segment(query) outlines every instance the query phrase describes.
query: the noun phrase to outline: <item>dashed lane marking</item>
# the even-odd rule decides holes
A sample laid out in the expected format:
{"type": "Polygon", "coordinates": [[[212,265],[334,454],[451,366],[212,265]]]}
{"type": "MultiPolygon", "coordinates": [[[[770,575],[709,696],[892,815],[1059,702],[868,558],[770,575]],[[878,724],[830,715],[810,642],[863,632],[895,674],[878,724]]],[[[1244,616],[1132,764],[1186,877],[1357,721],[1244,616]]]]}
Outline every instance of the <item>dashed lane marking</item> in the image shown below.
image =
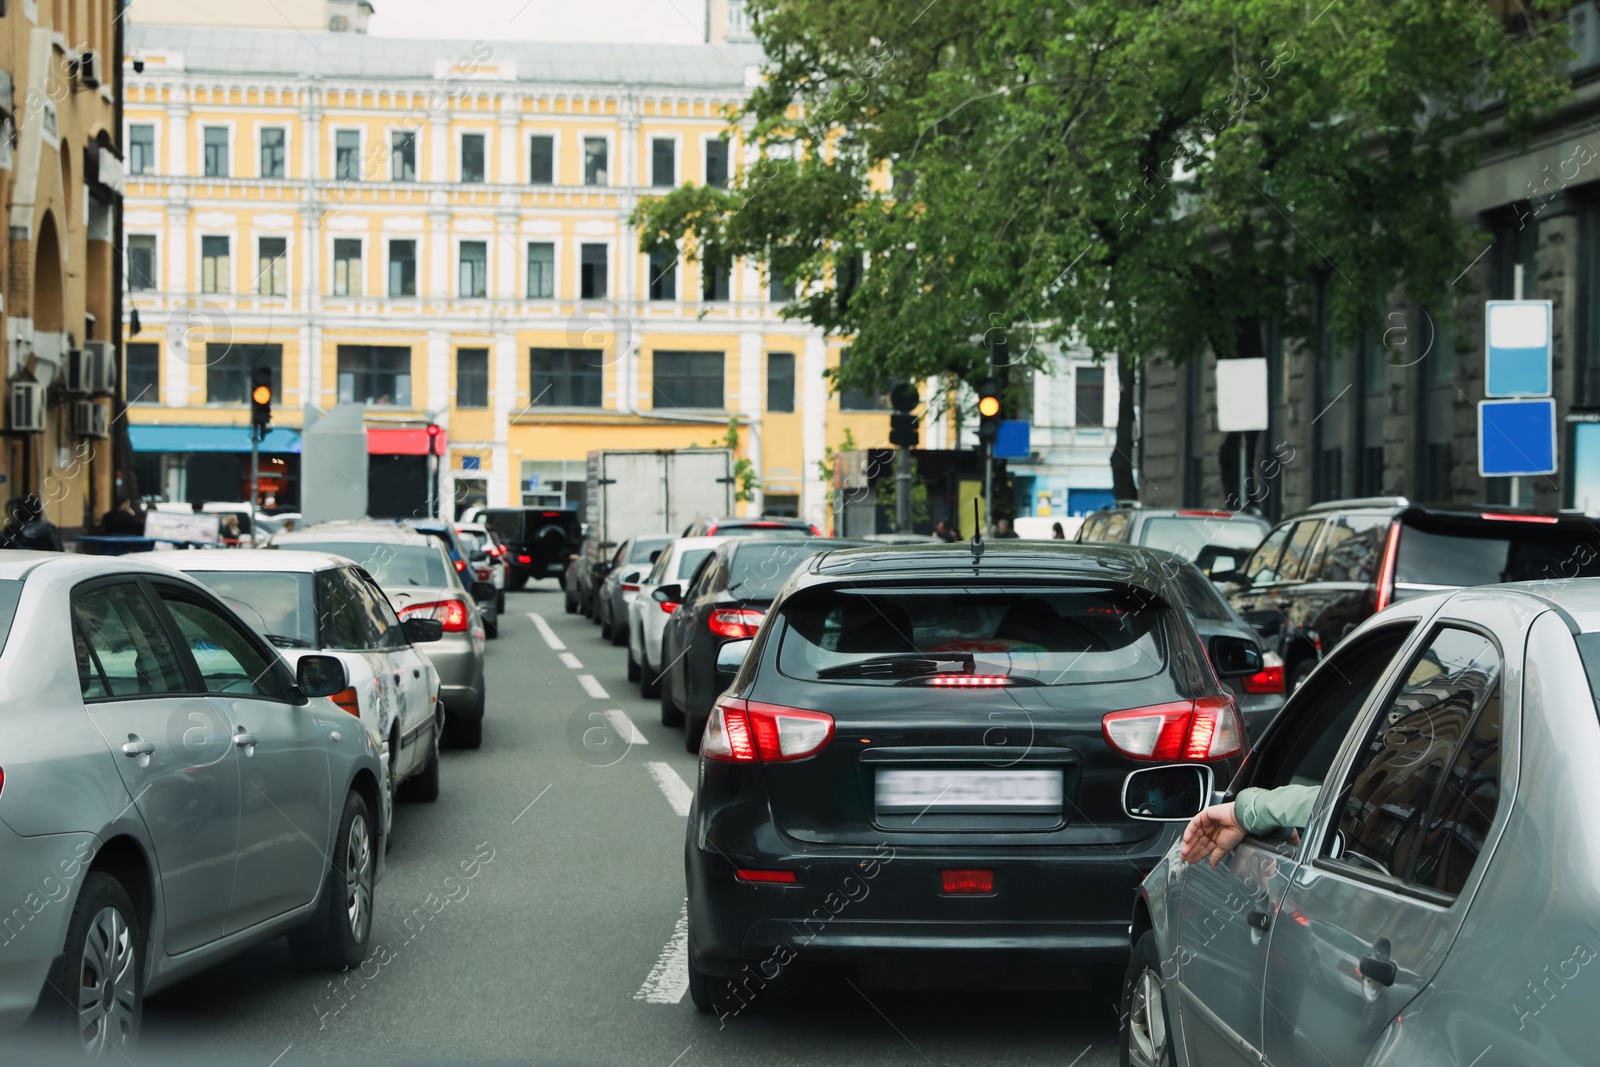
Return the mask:
{"type": "Polygon", "coordinates": [[[556,635],[546,620],[538,613],[528,612],[528,617],[535,625],[544,641],[552,650],[559,651],[565,650],[566,646],[556,635]]]}
{"type": "Polygon", "coordinates": [[[583,665],[573,653],[569,652],[562,652],[558,654],[561,661],[569,669],[581,670],[583,665]]]}
{"type": "Polygon", "coordinates": [[[658,1004],[679,1004],[688,988],[689,977],[687,966],[687,903],[685,899],[671,936],[640,988],[634,995],[633,999],[658,1004]]]}
{"type": "Polygon", "coordinates": [[[666,762],[651,761],[644,764],[647,770],[674,811],[679,816],[688,816],[693,796],[692,791],[677,772],[666,762]]]}
{"type": "Polygon", "coordinates": [[[607,700],[609,695],[602,685],[591,674],[583,674],[578,676],[578,681],[590,697],[599,700],[607,700]]]}
{"type": "Polygon", "coordinates": [[[648,740],[637,728],[626,714],[619,708],[606,709],[602,714],[625,745],[645,745],[649,744],[648,740]]]}

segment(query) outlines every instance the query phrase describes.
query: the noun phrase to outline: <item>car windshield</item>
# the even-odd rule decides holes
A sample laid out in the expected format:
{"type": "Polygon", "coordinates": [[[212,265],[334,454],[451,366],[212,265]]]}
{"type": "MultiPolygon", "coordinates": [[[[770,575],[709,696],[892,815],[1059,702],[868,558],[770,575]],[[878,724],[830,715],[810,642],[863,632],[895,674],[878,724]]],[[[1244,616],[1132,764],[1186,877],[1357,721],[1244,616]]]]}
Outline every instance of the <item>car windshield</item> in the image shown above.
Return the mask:
{"type": "Polygon", "coordinates": [[[1166,609],[1131,590],[1101,587],[1004,589],[944,586],[887,590],[828,587],[790,598],[783,610],[784,627],[778,659],[779,670],[792,678],[874,684],[914,683],[945,673],[1004,676],[1013,683],[1059,685],[1125,681],[1149,677],[1163,670],[1166,660],[1166,609]]]}
{"type": "Polygon", "coordinates": [[[1173,517],[1152,517],[1143,524],[1141,535],[1143,546],[1167,550],[1192,562],[1207,545],[1252,550],[1260,541],[1266,529],[1265,525],[1247,520],[1200,516],[1177,516],[1173,517]]]}
{"type": "Polygon", "coordinates": [[[818,546],[812,539],[762,541],[739,545],[732,553],[729,563],[728,589],[746,598],[771,598],[804,560],[826,546],[818,546]]]}
{"type": "Polygon", "coordinates": [[[1540,524],[1507,521],[1494,523],[1493,532],[1477,524],[1424,529],[1407,523],[1401,530],[1395,570],[1395,595],[1397,599],[1439,588],[1465,587],[1506,582],[1552,580],[1600,576],[1600,555],[1592,546],[1597,539],[1597,528],[1586,523],[1540,524]]]}
{"type": "Polygon", "coordinates": [[[384,541],[361,542],[355,541],[339,541],[319,542],[297,541],[280,547],[294,550],[326,552],[349,559],[361,566],[383,587],[440,587],[452,584],[438,550],[431,546],[397,544],[384,541]]]}
{"type": "Polygon", "coordinates": [[[208,587],[228,604],[242,618],[279,647],[292,648],[317,648],[317,629],[311,575],[307,573],[256,571],[191,571],[189,575],[208,587]]]}
{"type": "Polygon", "coordinates": [[[456,533],[469,552],[480,553],[486,548],[486,537],[482,534],[467,530],[460,530],[456,533]]]}
{"type": "Polygon", "coordinates": [[[639,538],[634,541],[629,551],[627,562],[632,563],[640,563],[649,562],[652,554],[671,543],[672,537],[658,537],[656,538],[639,538]]]}
{"type": "Polygon", "coordinates": [[[689,549],[684,551],[679,558],[676,573],[677,579],[688,579],[694,575],[701,562],[709,556],[712,550],[707,548],[705,549],[689,549]]]}

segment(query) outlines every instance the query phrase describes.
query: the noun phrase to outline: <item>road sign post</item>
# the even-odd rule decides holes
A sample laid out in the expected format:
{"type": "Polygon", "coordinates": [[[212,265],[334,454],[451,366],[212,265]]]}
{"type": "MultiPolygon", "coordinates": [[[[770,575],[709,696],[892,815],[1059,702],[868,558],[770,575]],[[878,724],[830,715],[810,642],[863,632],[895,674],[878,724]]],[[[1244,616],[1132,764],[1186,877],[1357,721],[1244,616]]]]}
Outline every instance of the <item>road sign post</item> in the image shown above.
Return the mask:
{"type": "Polygon", "coordinates": [[[1510,477],[1511,505],[1522,506],[1520,478],[1557,473],[1555,406],[1553,398],[1552,302],[1516,299],[1485,302],[1485,400],[1479,403],[1479,468],[1483,477],[1510,477]]]}

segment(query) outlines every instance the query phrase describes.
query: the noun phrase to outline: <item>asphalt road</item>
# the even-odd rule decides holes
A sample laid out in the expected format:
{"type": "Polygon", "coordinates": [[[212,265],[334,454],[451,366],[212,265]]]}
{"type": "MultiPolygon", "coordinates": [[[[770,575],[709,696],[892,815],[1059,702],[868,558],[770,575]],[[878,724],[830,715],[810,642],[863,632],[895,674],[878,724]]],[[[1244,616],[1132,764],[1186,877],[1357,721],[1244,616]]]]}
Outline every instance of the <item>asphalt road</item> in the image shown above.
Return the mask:
{"type": "Polygon", "coordinates": [[[625,650],[603,641],[592,622],[563,613],[561,594],[550,581],[510,595],[501,638],[490,645],[488,709],[481,751],[445,753],[437,803],[397,807],[395,843],[377,893],[373,956],[362,969],[333,979],[295,971],[279,939],[149,999],[138,1065],[187,1061],[285,1067],[301,1064],[617,1064],[682,1067],[723,1064],[1054,1065],[1085,1067],[1115,1063],[1115,1017],[1107,1003],[1088,994],[965,990],[881,990],[828,975],[789,971],[769,987],[758,1008],[723,1021],[697,1014],[687,995],[682,951],[684,818],[697,763],[684,749],[681,729],[660,726],[658,706],[625,680],[625,650]]]}

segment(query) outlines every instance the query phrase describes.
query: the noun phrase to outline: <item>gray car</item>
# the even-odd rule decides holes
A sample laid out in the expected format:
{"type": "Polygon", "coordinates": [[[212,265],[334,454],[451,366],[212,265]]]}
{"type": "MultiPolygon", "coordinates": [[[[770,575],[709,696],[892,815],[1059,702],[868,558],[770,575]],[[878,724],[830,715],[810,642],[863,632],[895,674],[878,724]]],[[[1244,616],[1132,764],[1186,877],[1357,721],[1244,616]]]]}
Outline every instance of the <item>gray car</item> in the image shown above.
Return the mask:
{"type": "Polygon", "coordinates": [[[670,533],[632,536],[617,549],[597,593],[595,614],[603,637],[609,639],[613,645],[622,646],[628,644],[628,605],[637,592],[640,581],[649,571],[657,553],[675,538],[670,533]]]}
{"type": "MultiPolygon", "coordinates": [[[[1592,798],[1600,760],[1600,578],[1476,588],[1407,600],[1365,621],[1321,663],[1265,733],[1229,788],[1307,786],[1317,791],[1310,817],[1298,833],[1246,838],[1216,865],[1186,865],[1170,850],[1143,883],[1131,923],[1132,957],[1124,985],[1123,1062],[1147,1067],[1282,1064],[1425,1067],[1592,1063],[1600,1038],[1591,973],[1600,963],[1600,811],[1592,798]]],[[[1130,814],[1184,818],[1207,800],[1194,768],[1165,767],[1130,774],[1123,798],[1130,814]]]]}
{"type": "MultiPolygon", "coordinates": [[[[445,742],[456,747],[479,748],[486,698],[484,667],[486,644],[485,626],[475,599],[436,540],[396,524],[330,523],[272,537],[269,547],[325,552],[346,557],[366,569],[385,593],[401,620],[414,617],[432,618],[443,624],[442,638],[421,647],[440,677],[439,697],[446,713],[445,742]]],[[[475,583],[486,600],[495,595],[488,583],[475,583]]]]}
{"type": "Polygon", "coordinates": [[[381,795],[380,739],[326,698],[348,685],[344,665],[331,657],[307,654],[292,671],[276,650],[205,587],[167,568],[121,558],[8,551],[0,556],[0,895],[0,1030],[33,1020],[90,1053],[111,1058],[137,1041],[144,997],[265,939],[288,934],[292,956],[304,967],[337,970],[365,959],[386,834],[381,795]]]}

